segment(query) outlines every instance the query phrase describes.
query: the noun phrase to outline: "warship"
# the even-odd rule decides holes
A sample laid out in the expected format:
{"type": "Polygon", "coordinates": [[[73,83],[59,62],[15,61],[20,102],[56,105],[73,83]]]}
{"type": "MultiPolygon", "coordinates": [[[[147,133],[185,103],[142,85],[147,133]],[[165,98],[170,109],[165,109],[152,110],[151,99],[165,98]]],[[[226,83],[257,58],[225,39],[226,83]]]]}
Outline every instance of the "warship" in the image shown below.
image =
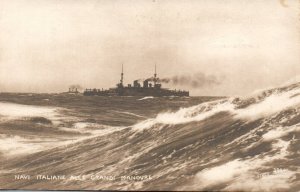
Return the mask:
{"type": "Polygon", "coordinates": [[[157,75],[156,70],[156,66],[155,64],[155,69],[154,76],[150,78],[148,78],[142,81],[142,85],[141,86],[140,80],[134,80],[133,84],[129,84],[126,86],[124,86],[123,81],[124,75],[123,70],[123,66],[122,64],[122,69],[120,82],[117,84],[115,88],[110,88],[105,90],[103,89],[85,89],[84,93],[82,94],[85,96],[151,96],[155,97],[172,96],[177,96],[181,97],[185,96],[189,96],[189,91],[179,90],[171,90],[167,88],[162,88],[162,85],[160,80],[157,75]]]}

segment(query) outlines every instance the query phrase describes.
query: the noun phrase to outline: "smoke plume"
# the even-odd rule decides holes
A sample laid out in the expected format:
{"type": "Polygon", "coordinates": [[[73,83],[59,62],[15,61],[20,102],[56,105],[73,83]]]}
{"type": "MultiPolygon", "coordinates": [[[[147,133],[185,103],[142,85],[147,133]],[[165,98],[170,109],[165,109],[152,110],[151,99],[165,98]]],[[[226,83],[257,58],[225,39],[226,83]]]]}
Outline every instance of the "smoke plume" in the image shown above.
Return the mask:
{"type": "MultiPolygon", "coordinates": [[[[167,83],[175,85],[180,85],[187,86],[195,88],[200,88],[210,86],[215,86],[220,84],[221,82],[221,80],[215,76],[213,75],[207,75],[201,72],[199,72],[194,74],[188,75],[183,75],[175,76],[168,78],[166,78],[158,79],[158,82],[163,83],[167,83]]],[[[150,78],[149,78],[149,80],[154,80],[150,78]]]]}
{"type": "Polygon", "coordinates": [[[70,84],[69,89],[73,89],[76,90],[74,89],[80,90],[84,89],[81,87],[83,86],[81,86],[77,84],[78,85],[71,85],[70,84]]]}

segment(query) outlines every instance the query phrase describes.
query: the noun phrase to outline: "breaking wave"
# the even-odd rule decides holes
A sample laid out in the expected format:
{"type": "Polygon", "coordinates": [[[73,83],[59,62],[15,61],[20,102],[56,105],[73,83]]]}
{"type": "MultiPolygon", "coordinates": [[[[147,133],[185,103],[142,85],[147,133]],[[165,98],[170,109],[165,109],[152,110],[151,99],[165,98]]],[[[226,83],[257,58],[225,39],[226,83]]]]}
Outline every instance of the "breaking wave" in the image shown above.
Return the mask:
{"type": "Polygon", "coordinates": [[[266,117],[284,110],[291,108],[295,108],[299,107],[300,103],[300,87],[297,86],[296,88],[285,91],[287,92],[280,91],[280,89],[272,91],[273,92],[266,97],[266,92],[263,92],[253,98],[249,98],[243,100],[239,98],[231,98],[215,101],[203,103],[198,105],[186,108],[182,108],[175,112],[171,112],[161,113],[156,116],[156,118],[146,120],[134,126],[135,130],[149,128],[156,124],[167,124],[171,125],[182,124],[198,121],[202,121],[219,113],[226,112],[239,119],[240,118],[251,120],[253,120],[266,117]]]}
{"type": "Polygon", "coordinates": [[[0,102],[0,115],[6,117],[10,117],[14,118],[19,117],[33,117],[37,116],[53,118],[56,114],[57,116],[57,108],[51,107],[44,107],[38,106],[26,105],[11,103],[0,102]]]}
{"type": "MultiPolygon", "coordinates": [[[[237,121],[241,121],[245,124],[253,122],[259,122],[257,126],[253,128],[247,133],[244,134],[225,145],[233,147],[238,151],[240,145],[245,145],[245,143],[250,143],[247,147],[243,149],[245,154],[249,153],[249,157],[234,158],[220,165],[204,169],[200,171],[195,175],[194,180],[184,187],[175,188],[182,190],[217,190],[222,189],[228,191],[236,190],[257,191],[288,191],[300,185],[296,182],[300,169],[294,164],[289,166],[277,165],[277,162],[284,161],[294,161],[291,159],[299,149],[295,149],[295,145],[299,144],[300,122],[300,83],[285,87],[263,91],[261,93],[249,98],[230,98],[222,100],[204,103],[188,108],[182,108],[175,112],[160,113],[154,118],[143,121],[133,126],[133,130],[138,131],[144,131],[148,129],[160,130],[165,127],[171,129],[178,125],[186,126],[192,123],[195,130],[197,126],[196,122],[211,121],[218,115],[226,114],[227,120],[231,119],[237,121]],[[259,152],[255,155],[249,152],[264,145],[268,146],[271,145],[269,151],[265,152],[259,152]]],[[[214,164],[213,162],[219,160],[215,159],[210,164],[214,164]]],[[[232,132],[237,131],[233,129],[232,132]]]]}
{"type": "MultiPolygon", "coordinates": [[[[94,174],[107,175],[113,174],[117,177],[128,175],[132,176],[150,174],[153,179],[149,181],[131,181],[117,180],[113,182],[92,181],[88,180],[82,182],[69,180],[55,183],[55,189],[71,189],[136,190],[181,190],[222,191],[300,191],[299,170],[300,120],[300,83],[267,90],[245,98],[228,98],[207,102],[173,111],[159,113],[152,117],[129,126],[107,126],[92,122],[82,121],[72,122],[71,126],[61,128],[82,133],[89,133],[88,136],[66,146],[62,145],[54,149],[50,149],[46,152],[39,152],[27,158],[32,159],[38,156],[38,162],[52,162],[37,166],[31,162],[22,168],[21,172],[39,174],[54,174],[64,169],[65,174],[84,175],[90,176],[94,174]]],[[[42,186],[50,189],[54,185],[44,182],[35,185],[30,182],[25,181],[19,185],[31,189],[37,186],[42,186]]],[[[23,159],[16,159],[3,167],[16,167],[23,159]]],[[[131,111],[124,111],[128,116],[134,118],[131,111]]],[[[9,188],[17,186],[8,184],[4,186],[9,188]]],[[[112,115],[121,115],[119,112],[112,115]]]]}
{"type": "Polygon", "coordinates": [[[139,99],[137,99],[141,101],[142,100],[154,99],[154,97],[152,96],[148,96],[144,97],[139,99]]]}

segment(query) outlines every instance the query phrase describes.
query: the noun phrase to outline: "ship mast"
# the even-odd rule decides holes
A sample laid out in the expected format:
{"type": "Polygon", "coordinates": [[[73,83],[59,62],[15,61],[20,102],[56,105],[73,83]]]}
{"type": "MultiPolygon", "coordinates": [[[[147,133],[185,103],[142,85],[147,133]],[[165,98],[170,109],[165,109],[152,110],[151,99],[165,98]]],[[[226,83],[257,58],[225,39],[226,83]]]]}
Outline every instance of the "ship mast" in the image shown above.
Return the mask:
{"type": "Polygon", "coordinates": [[[121,76],[120,85],[123,86],[123,75],[124,77],[123,68],[123,63],[122,65],[122,69],[121,76]]]}
{"type": "Polygon", "coordinates": [[[156,69],[156,65],[155,63],[155,67],[154,80],[154,85],[156,85],[157,81],[157,74],[156,69]]]}

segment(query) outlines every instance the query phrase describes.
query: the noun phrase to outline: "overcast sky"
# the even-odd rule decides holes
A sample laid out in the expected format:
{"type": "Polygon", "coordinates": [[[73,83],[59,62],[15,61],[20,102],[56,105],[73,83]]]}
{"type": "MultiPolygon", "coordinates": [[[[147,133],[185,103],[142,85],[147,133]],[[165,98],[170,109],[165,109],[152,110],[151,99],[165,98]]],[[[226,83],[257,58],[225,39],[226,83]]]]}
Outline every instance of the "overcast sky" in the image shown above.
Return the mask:
{"type": "MultiPolygon", "coordinates": [[[[119,0],[102,1],[98,0],[0,0],[0,91],[23,92],[57,92],[66,91],[69,85],[78,84],[85,88],[103,88],[113,87],[120,80],[121,63],[125,68],[125,84],[130,83],[135,79],[152,76],[156,62],[159,77],[184,76],[188,75],[199,74],[209,78],[215,78],[218,83],[204,83],[197,87],[185,87],[190,90],[192,95],[245,95],[262,88],[277,86],[300,74],[300,40],[299,23],[300,1],[296,0],[195,0],[185,1],[167,0],[143,0],[139,1],[119,0]]],[[[183,88],[183,86],[163,85],[172,88],[183,88]]]]}

